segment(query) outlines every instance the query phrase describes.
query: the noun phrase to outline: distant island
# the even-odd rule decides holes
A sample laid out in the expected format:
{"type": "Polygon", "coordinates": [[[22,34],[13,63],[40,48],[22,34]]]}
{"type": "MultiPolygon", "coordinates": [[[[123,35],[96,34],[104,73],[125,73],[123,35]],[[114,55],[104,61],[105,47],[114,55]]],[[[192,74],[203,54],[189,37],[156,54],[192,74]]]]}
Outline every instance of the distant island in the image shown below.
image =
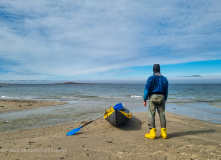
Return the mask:
{"type": "Polygon", "coordinates": [[[55,83],[58,84],[80,84],[82,83],[72,82],[66,82],[62,83],[55,83]]]}

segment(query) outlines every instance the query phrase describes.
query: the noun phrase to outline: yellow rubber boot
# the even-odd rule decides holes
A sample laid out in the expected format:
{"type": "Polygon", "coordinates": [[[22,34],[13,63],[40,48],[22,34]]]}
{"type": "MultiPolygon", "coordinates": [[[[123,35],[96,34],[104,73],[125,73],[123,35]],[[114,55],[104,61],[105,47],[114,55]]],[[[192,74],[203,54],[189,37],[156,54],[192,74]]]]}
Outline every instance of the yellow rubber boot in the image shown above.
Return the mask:
{"type": "Polygon", "coordinates": [[[156,137],[156,128],[152,128],[150,131],[150,133],[146,133],[145,136],[146,138],[155,139],[156,137]]]}
{"type": "Polygon", "coordinates": [[[161,132],[160,137],[164,138],[162,139],[167,139],[166,128],[161,128],[161,132]]]}

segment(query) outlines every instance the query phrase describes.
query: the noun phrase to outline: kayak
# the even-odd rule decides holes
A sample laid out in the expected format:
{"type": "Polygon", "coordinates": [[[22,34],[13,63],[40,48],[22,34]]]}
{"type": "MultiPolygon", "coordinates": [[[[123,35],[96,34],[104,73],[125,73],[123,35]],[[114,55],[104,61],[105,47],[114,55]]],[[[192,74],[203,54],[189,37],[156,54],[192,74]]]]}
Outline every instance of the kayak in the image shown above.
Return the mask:
{"type": "Polygon", "coordinates": [[[112,107],[110,107],[108,111],[107,109],[104,115],[104,119],[105,119],[111,124],[114,126],[120,126],[124,124],[129,120],[131,119],[132,115],[132,113],[130,112],[131,111],[123,107],[120,109],[115,109],[112,107]]]}

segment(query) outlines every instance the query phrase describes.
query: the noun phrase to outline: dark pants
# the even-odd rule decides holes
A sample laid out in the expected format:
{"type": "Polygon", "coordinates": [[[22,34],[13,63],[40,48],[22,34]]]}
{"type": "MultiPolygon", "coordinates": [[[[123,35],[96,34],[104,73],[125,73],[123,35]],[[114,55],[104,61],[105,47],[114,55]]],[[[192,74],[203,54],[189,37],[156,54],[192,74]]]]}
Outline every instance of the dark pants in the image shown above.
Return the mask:
{"type": "Polygon", "coordinates": [[[147,101],[149,101],[149,105],[148,124],[150,129],[155,128],[156,128],[155,123],[155,114],[157,109],[160,119],[161,128],[166,128],[165,110],[165,104],[164,95],[160,94],[154,94],[152,95],[151,95],[149,100],[147,101]]]}

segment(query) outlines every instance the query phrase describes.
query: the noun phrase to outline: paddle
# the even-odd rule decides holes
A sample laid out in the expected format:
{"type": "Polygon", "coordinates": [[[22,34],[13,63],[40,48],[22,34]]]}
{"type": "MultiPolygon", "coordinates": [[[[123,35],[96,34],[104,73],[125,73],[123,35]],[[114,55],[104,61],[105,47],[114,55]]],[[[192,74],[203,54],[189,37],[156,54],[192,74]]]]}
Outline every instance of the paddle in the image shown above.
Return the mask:
{"type": "MultiPolygon", "coordinates": [[[[103,116],[103,115],[98,116],[100,117],[95,118],[95,119],[90,121],[82,126],[74,129],[68,132],[66,135],[69,136],[73,135],[79,131],[80,131],[80,129],[94,121],[99,118],[103,116]]],[[[123,108],[123,105],[120,103],[119,103],[115,105],[114,108],[115,110],[119,110],[123,108]]]]}
{"type": "Polygon", "coordinates": [[[98,116],[100,117],[95,118],[95,119],[90,121],[82,126],[78,128],[76,128],[68,132],[66,135],[69,136],[73,135],[79,131],[80,131],[80,129],[94,121],[99,118],[103,116],[103,115],[98,116]]]}

